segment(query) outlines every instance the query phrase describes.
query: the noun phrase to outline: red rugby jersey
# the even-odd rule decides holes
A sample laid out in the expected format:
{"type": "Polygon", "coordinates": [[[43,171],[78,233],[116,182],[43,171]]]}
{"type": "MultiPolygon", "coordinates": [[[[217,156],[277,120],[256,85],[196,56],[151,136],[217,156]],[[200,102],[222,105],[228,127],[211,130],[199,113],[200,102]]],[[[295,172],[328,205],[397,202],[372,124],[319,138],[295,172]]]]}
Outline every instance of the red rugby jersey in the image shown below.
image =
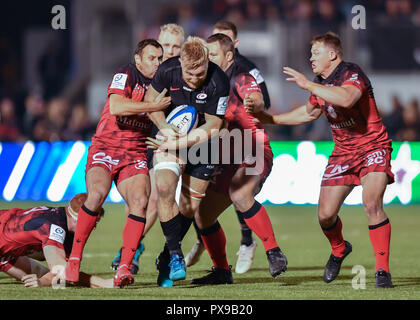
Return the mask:
{"type": "Polygon", "coordinates": [[[143,76],[133,63],[130,63],[120,68],[119,68],[108,88],[108,96],[95,134],[92,139],[92,144],[104,144],[108,147],[121,148],[128,150],[136,150],[142,152],[147,152],[146,138],[151,134],[153,124],[146,113],[142,113],[137,115],[127,116],[119,116],[111,115],[109,104],[109,96],[112,94],[118,94],[136,101],[143,101],[146,92],[152,80],[143,76]]]}
{"type": "Polygon", "coordinates": [[[352,85],[358,88],[362,93],[361,98],[351,109],[335,106],[312,94],[308,100],[312,105],[320,107],[323,112],[326,116],[330,124],[335,145],[333,153],[344,154],[358,152],[364,152],[381,147],[391,147],[391,141],[388,136],[386,129],[379,114],[374,97],[373,90],[370,81],[358,65],[347,62],[341,62],[328,78],[323,79],[318,75],[313,82],[328,86],[333,86],[352,85]]]}

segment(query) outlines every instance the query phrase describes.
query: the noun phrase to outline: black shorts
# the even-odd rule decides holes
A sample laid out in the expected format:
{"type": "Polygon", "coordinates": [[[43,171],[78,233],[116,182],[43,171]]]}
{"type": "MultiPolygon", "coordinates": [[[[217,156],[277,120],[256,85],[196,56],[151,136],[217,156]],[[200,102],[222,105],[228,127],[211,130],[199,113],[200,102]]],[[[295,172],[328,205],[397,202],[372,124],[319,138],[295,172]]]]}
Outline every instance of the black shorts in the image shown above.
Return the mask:
{"type": "Polygon", "coordinates": [[[206,180],[206,181],[210,180],[211,177],[215,169],[215,165],[213,164],[197,164],[193,165],[189,163],[187,163],[184,173],[201,180],[206,180]]]}

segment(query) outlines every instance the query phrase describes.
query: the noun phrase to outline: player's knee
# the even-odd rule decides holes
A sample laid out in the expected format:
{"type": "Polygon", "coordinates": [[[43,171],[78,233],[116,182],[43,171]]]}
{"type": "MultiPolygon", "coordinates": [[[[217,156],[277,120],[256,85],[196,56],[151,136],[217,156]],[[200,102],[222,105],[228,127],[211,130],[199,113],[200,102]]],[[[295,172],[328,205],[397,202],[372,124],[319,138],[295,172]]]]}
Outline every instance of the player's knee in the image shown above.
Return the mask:
{"type": "Polygon", "coordinates": [[[102,188],[98,187],[100,188],[96,188],[93,190],[89,191],[87,199],[85,203],[85,204],[89,209],[94,210],[95,210],[101,206],[104,202],[105,201],[108,194],[107,190],[104,189],[106,188],[102,188]]]}
{"type": "Polygon", "coordinates": [[[382,206],[378,201],[374,200],[366,200],[363,202],[363,206],[365,211],[368,216],[375,216],[380,212],[382,212],[382,206]]]}
{"type": "Polygon", "coordinates": [[[158,181],[160,182],[156,182],[156,189],[158,197],[158,199],[165,200],[167,200],[171,198],[174,198],[174,188],[171,184],[166,181],[158,181]]]}
{"type": "Polygon", "coordinates": [[[332,213],[331,212],[322,210],[318,210],[318,220],[321,227],[326,227],[330,226],[335,223],[336,219],[336,214],[332,213]]]}
{"type": "Polygon", "coordinates": [[[127,203],[129,208],[129,212],[131,213],[136,212],[140,212],[142,213],[146,211],[148,200],[147,196],[146,196],[142,194],[131,194],[127,200],[127,203]]]}

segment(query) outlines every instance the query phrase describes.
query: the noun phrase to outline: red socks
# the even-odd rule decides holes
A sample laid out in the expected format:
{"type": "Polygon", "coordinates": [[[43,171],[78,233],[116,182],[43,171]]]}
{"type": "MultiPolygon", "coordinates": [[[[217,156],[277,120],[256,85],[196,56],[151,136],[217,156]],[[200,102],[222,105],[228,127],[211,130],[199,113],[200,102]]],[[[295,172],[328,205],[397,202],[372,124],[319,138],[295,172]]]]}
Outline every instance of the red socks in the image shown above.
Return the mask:
{"type": "Polygon", "coordinates": [[[328,239],[331,245],[332,249],[332,254],[337,257],[342,257],[344,254],[346,248],[342,233],[342,224],[341,220],[337,215],[337,219],[335,223],[331,226],[327,228],[322,228],[322,230],[325,235],[328,239]]]}
{"type": "Polygon", "coordinates": [[[380,224],[369,226],[369,234],[373,249],[376,261],[375,266],[375,272],[377,272],[380,268],[387,272],[389,272],[389,256],[390,248],[391,226],[388,218],[380,224]]]}
{"type": "Polygon", "coordinates": [[[217,222],[210,227],[200,231],[201,238],[213,262],[214,267],[220,269],[229,270],[229,267],[226,256],[226,239],[225,234],[220,224],[217,222]]]}
{"type": "Polygon", "coordinates": [[[274,248],[278,247],[274,234],[271,222],[269,217],[265,209],[259,202],[255,201],[252,207],[248,211],[241,213],[248,227],[260,238],[263,243],[266,252],[274,248]]]}
{"type": "Polygon", "coordinates": [[[93,212],[88,209],[83,205],[78,212],[78,216],[75,234],[74,237],[72,249],[70,257],[77,258],[81,260],[83,252],[84,247],[89,237],[91,232],[94,228],[96,224],[98,214],[97,212],[93,212]]]}
{"type": "Polygon", "coordinates": [[[127,218],[125,226],[123,230],[123,243],[122,247],[121,256],[120,266],[125,265],[130,268],[131,263],[137,249],[139,241],[142,235],[145,226],[146,220],[145,218],[129,214],[127,218]]]}

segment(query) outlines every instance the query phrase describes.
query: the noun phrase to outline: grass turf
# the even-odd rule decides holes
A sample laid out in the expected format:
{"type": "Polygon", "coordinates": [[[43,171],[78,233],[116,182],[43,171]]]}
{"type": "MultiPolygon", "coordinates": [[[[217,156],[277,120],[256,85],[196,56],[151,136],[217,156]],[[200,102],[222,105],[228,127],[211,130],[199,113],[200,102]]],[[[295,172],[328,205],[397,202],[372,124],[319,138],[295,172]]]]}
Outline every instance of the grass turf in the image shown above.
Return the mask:
{"type": "MultiPolygon", "coordinates": [[[[289,264],[287,272],[276,279],[272,278],[268,271],[268,264],[262,243],[259,239],[252,269],[248,272],[240,275],[234,273],[234,285],[202,286],[189,285],[189,279],[204,276],[211,266],[211,261],[206,251],[198,263],[187,270],[187,279],[176,283],[173,288],[161,288],[156,285],[157,272],[153,262],[163,246],[163,234],[157,222],[144,240],[146,249],[140,259],[140,271],[135,277],[135,284],[124,289],[94,289],[74,287],[68,287],[63,290],[57,290],[50,288],[25,288],[18,282],[2,273],[0,275],[0,299],[95,300],[109,299],[148,300],[180,299],[185,300],[307,300],[380,300],[384,299],[401,300],[420,299],[420,268],[418,264],[418,252],[420,217],[418,206],[391,206],[385,208],[392,224],[392,232],[390,265],[395,289],[375,289],[373,249],[370,244],[366,218],[361,207],[346,206],[342,208],[340,216],[343,222],[343,230],[344,238],[352,243],[353,251],[344,262],[339,276],[334,282],[327,284],[322,281],[323,269],[330,253],[330,247],[317,222],[315,206],[266,206],[272,221],[276,237],[281,248],[287,256],[289,264]],[[351,271],[354,265],[362,265],[366,271],[366,289],[355,290],[352,286],[352,279],[356,274],[351,271]]],[[[114,273],[110,268],[110,263],[121,244],[121,237],[125,218],[122,204],[105,204],[106,215],[92,235],[86,246],[81,270],[107,278],[113,277],[114,273]]],[[[239,225],[233,209],[228,209],[219,219],[227,238],[227,248],[228,262],[234,266],[240,239],[239,225]]],[[[183,248],[185,255],[195,242],[194,231],[192,227],[183,242],[183,248]]],[[[38,204],[26,202],[0,203],[0,209],[16,207],[28,208],[38,204]]]]}

